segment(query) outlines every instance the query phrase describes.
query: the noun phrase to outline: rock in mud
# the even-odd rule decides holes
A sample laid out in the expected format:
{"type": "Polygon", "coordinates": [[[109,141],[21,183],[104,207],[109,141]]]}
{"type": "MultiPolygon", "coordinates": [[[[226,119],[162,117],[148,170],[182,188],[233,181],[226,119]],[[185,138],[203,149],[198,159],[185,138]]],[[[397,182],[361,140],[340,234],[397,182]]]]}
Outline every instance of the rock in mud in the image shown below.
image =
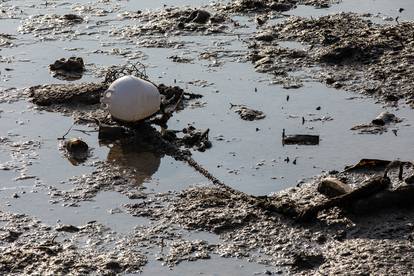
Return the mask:
{"type": "Polygon", "coordinates": [[[86,142],[78,138],[70,138],[72,139],[65,140],[63,145],[66,152],[68,158],[71,162],[72,164],[77,165],[81,163],[85,162],[88,157],[89,153],[89,147],[86,142]]]}
{"type": "Polygon", "coordinates": [[[331,198],[334,197],[345,194],[351,191],[351,187],[343,182],[336,178],[329,177],[324,179],[319,183],[318,188],[318,192],[331,198]]]}
{"type": "Polygon", "coordinates": [[[246,107],[248,106],[240,105],[232,105],[231,108],[236,107],[234,111],[239,114],[241,119],[249,121],[260,120],[265,118],[266,116],[264,113],[264,112],[257,110],[246,107]]]}
{"type": "Polygon", "coordinates": [[[184,136],[180,139],[178,140],[181,145],[182,143],[185,147],[190,148],[192,148],[198,151],[204,152],[206,150],[212,147],[212,145],[209,139],[209,129],[203,131],[199,130],[192,126],[190,126],[184,129],[183,130],[184,136]]]}
{"type": "Polygon", "coordinates": [[[385,111],[380,114],[373,120],[372,119],[372,124],[376,125],[383,126],[390,123],[396,123],[401,122],[401,120],[393,114],[386,111],[385,111]]]}
{"type": "Polygon", "coordinates": [[[67,59],[63,58],[57,60],[52,64],[49,65],[50,70],[54,71],[58,71],[59,70],[69,72],[82,73],[85,69],[85,64],[83,63],[83,59],[79,57],[71,57],[67,59]]]}
{"type": "Polygon", "coordinates": [[[54,77],[61,79],[68,80],[76,80],[81,78],[83,73],[85,70],[83,59],[79,57],[71,57],[67,59],[63,58],[62,58],[49,65],[49,69],[54,73],[54,77]]]}
{"type": "Polygon", "coordinates": [[[386,111],[385,111],[380,114],[368,124],[360,124],[352,127],[351,130],[355,130],[359,131],[360,134],[381,134],[388,131],[388,127],[391,125],[396,124],[402,122],[402,120],[393,114],[386,111]]]}

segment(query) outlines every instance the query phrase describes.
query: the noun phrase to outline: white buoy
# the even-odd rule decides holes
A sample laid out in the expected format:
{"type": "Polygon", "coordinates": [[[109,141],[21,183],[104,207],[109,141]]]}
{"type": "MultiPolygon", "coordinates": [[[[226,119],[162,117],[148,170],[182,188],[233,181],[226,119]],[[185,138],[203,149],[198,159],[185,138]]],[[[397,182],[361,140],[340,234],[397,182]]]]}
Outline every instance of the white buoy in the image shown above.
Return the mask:
{"type": "Polygon", "coordinates": [[[142,120],[156,113],[160,108],[161,96],[156,86],[149,82],[133,76],[124,76],[114,81],[105,92],[101,100],[101,101],[107,108],[112,116],[116,119],[128,122],[133,122],[142,120]]]}

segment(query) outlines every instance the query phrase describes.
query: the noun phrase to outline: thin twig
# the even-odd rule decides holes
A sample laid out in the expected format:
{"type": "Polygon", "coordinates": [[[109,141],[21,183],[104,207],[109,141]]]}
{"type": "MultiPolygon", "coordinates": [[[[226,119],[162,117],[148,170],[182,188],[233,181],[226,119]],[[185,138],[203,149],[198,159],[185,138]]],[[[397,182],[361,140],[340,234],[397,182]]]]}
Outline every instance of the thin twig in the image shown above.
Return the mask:
{"type": "Polygon", "coordinates": [[[61,138],[58,138],[58,140],[64,140],[65,138],[70,132],[75,125],[75,124],[74,122],[71,126],[61,138]]]}
{"type": "Polygon", "coordinates": [[[89,136],[92,135],[89,133],[95,132],[99,132],[96,130],[84,130],[78,129],[74,129],[72,130],[77,131],[89,136]]]}

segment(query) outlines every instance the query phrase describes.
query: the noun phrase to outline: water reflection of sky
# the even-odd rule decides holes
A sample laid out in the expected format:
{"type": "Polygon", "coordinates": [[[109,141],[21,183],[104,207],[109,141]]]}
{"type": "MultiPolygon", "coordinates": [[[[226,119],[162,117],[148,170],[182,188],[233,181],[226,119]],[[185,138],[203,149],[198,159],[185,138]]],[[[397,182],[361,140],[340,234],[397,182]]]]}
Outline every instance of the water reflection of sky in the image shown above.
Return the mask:
{"type": "MultiPolygon", "coordinates": [[[[128,61],[124,56],[107,54],[114,49],[124,49],[143,53],[143,58],[137,59],[148,65],[148,75],[158,83],[177,84],[189,91],[205,95],[200,101],[205,103],[203,108],[188,108],[174,115],[168,125],[173,129],[182,129],[190,123],[201,129],[210,128],[210,137],[213,143],[213,148],[203,153],[194,152],[195,159],[227,184],[248,193],[265,194],[295,185],[300,179],[318,174],[323,170],[342,169],[346,164],[355,163],[359,158],[408,159],[414,154],[411,145],[412,129],[405,125],[412,124],[412,110],[406,108],[388,109],[406,120],[397,126],[399,135],[395,137],[391,132],[380,135],[359,135],[349,130],[354,124],[368,122],[384,109],[369,99],[346,100],[356,94],[335,90],[318,83],[306,82],[303,87],[295,90],[288,90],[276,85],[269,85],[271,76],[256,73],[251,64],[237,62],[245,57],[246,44],[233,34],[210,36],[208,40],[202,35],[181,37],[175,36],[168,39],[187,42],[183,49],[139,48],[130,41],[123,41],[109,35],[108,25],[103,24],[92,30],[99,32],[94,35],[81,35],[79,39],[67,40],[41,41],[29,34],[20,36],[16,31],[21,19],[2,19],[0,29],[9,24],[6,32],[17,35],[16,47],[1,49],[2,56],[11,58],[12,63],[0,64],[2,81],[0,88],[22,87],[45,83],[62,83],[50,75],[48,65],[58,58],[76,55],[82,56],[88,69],[81,81],[97,81],[94,69],[114,64],[123,64],[128,61]],[[316,134],[321,136],[321,143],[318,147],[282,146],[280,137],[283,128],[290,134],[316,134]],[[245,122],[229,109],[230,103],[247,105],[265,112],[266,119],[254,122],[245,122]],[[218,51],[222,54],[229,50],[239,53],[239,57],[229,57],[221,67],[211,67],[211,61],[198,59],[200,52],[218,51]],[[325,116],[333,117],[334,121],[301,124],[302,115],[307,119],[325,116]],[[194,58],[193,64],[177,64],[167,58],[174,55],[194,58]],[[287,157],[298,160],[296,165],[282,161],[287,157]],[[210,84],[204,87],[188,84],[203,81],[210,84]],[[14,70],[4,72],[6,66],[14,70]],[[290,101],[286,102],[286,95],[290,95],[290,101]],[[316,111],[317,106],[323,107],[320,111],[316,111]],[[107,51],[101,54],[97,49],[107,51]]],[[[20,103],[6,107],[15,112],[0,114],[2,128],[30,137],[42,140],[43,144],[39,152],[40,159],[31,165],[29,172],[52,184],[76,175],[92,171],[91,162],[108,159],[137,171],[137,182],[159,190],[172,190],[207,181],[186,165],[169,157],[162,157],[132,146],[99,147],[95,134],[71,133],[85,139],[92,149],[92,158],[84,165],[68,169],[68,163],[57,149],[56,137],[63,134],[72,123],[70,118],[50,113],[33,115],[31,111],[20,114],[17,110],[25,110],[26,106],[20,103]],[[31,122],[21,126],[14,123],[20,120],[31,122]]],[[[390,2],[384,0],[366,1],[347,0],[328,9],[301,6],[288,13],[317,16],[341,10],[376,13],[393,16],[399,14],[397,8],[403,7],[402,17],[412,15],[413,2],[401,0],[390,2]]],[[[119,10],[135,10],[160,6],[160,1],[129,1],[115,3],[118,8],[114,13],[102,18],[89,15],[90,21],[78,27],[87,31],[97,22],[111,17],[110,25],[120,25],[136,24],[135,21],[114,21],[119,10]]],[[[60,6],[30,6],[30,2],[22,2],[21,8],[27,12],[20,15],[24,20],[31,12],[37,14],[57,12],[62,14],[73,12],[73,1],[60,6]]],[[[255,24],[246,17],[239,16],[234,18],[249,26],[237,31],[243,34],[255,30],[255,24]]],[[[197,5],[198,1],[166,1],[179,5],[190,3],[197,5]]],[[[287,42],[281,46],[300,48],[300,44],[287,42]]],[[[7,154],[3,154],[0,160],[7,160],[7,154]]],[[[14,5],[19,6],[19,1],[13,1],[14,5]]],[[[1,4],[10,6],[11,1],[1,4]]]]}

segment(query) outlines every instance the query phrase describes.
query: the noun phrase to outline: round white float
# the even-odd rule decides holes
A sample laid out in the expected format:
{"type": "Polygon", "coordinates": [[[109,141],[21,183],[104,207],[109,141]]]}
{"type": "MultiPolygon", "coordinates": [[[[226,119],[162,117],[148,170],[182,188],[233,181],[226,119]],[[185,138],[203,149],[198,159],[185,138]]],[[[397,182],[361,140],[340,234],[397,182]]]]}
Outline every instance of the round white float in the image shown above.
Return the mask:
{"type": "Polygon", "coordinates": [[[107,91],[105,91],[101,101],[108,109],[111,115],[116,119],[128,122],[133,122],[142,120],[156,113],[160,108],[161,96],[156,86],[148,81],[132,76],[124,76],[114,81],[109,87],[107,91]]]}

